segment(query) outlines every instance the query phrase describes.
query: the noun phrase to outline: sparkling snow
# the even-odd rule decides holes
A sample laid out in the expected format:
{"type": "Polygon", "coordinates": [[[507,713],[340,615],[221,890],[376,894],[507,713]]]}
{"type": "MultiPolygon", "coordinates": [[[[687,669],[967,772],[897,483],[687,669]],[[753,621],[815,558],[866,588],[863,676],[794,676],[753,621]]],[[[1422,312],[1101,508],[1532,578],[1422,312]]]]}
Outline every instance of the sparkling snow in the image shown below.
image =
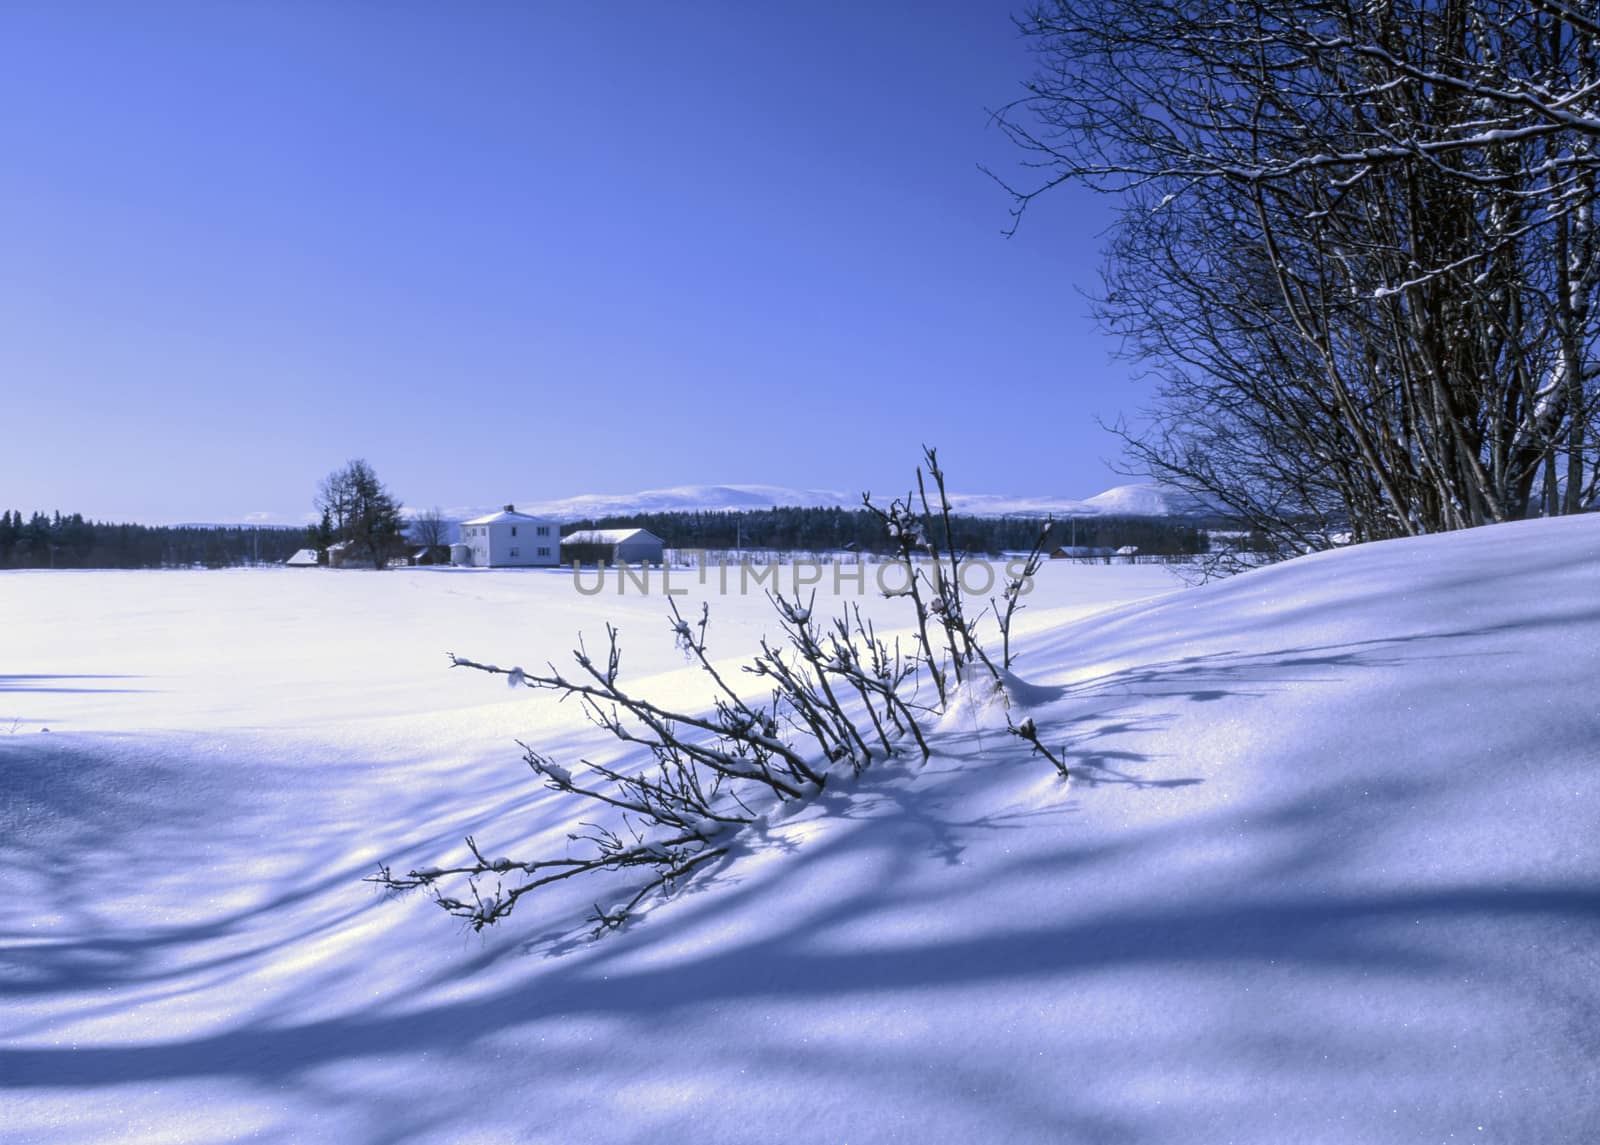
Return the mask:
{"type": "MultiPolygon", "coordinates": [[[[1593,1142],[1600,1133],[1600,516],[1349,548],[1187,591],[1156,567],[1048,565],[1018,622],[1012,701],[1077,773],[1069,787],[970,698],[939,727],[928,766],[885,765],[743,835],[733,859],[598,943],[580,936],[596,887],[564,884],[474,937],[420,897],[388,900],[360,881],[380,860],[402,867],[459,862],[468,831],[489,856],[555,852],[584,808],[528,772],[515,737],[566,765],[620,756],[570,705],[448,664],[447,651],[531,669],[614,620],[622,628],[624,677],[666,701],[709,706],[710,694],[676,649],[661,596],[580,596],[561,572],[299,571],[0,574],[0,1141],[765,1142],[1593,1142]]],[[[743,656],[771,625],[760,597],[714,597],[708,655],[743,656]]],[[[870,600],[881,625],[905,602],[870,600]]]]}

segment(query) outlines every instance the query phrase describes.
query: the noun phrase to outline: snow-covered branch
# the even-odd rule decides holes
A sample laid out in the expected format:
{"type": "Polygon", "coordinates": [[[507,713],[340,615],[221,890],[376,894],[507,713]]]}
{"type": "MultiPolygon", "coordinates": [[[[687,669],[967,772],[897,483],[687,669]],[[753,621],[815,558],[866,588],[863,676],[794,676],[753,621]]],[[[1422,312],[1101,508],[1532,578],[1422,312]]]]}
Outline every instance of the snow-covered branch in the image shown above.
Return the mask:
{"type": "Polygon", "coordinates": [[[930,617],[945,629],[949,661],[957,674],[980,664],[996,673],[960,610],[955,545],[944,482],[934,450],[925,451],[939,508],[935,510],[924,485],[921,520],[902,501],[880,514],[904,559],[928,555],[936,571],[949,559],[949,575],[912,570],[908,585],[921,639],[916,656],[903,657],[898,646],[881,639],[856,605],[825,623],[815,612],[815,595],[805,602],[769,592],[779,636],[764,639],[739,671],[765,689],[759,698],[737,687],[709,653],[710,606],[691,621],[668,596],[669,632],[711,686],[708,710],[674,711],[630,691],[622,682],[618,630],[608,623],[605,655],[593,656],[582,641],[572,655],[577,673],[507,667],[450,654],[451,666],[503,677],[514,687],[550,692],[578,702],[591,722],[622,744],[643,749],[648,761],[618,767],[584,759],[570,767],[520,740],[525,763],[549,790],[621,817],[621,830],[584,821],[567,839],[587,849],[587,855],[526,859],[487,855],[468,837],[469,861],[399,872],[386,865],[371,880],[395,891],[427,889],[440,907],[479,930],[506,918],[525,895],[568,879],[636,869],[649,872],[649,879],[614,906],[594,906],[595,933],[616,928],[652,894],[667,893],[690,875],[731,852],[742,830],[775,807],[806,802],[821,792],[834,768],[847,767],[856,774],[911,747],[923,761],[932,753],[918,718],[928,710],[915,699],[921,667],[929,667],[944,703],[943,670],[928,640],[930,617]]]}

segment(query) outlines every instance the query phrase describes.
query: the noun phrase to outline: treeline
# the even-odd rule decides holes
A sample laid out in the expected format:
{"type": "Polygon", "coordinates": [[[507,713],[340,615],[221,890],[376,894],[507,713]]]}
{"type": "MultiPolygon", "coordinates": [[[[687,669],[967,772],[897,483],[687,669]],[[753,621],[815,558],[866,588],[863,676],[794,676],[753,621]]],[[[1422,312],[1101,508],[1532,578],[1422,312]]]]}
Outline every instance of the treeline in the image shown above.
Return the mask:
{"type": "MultiPolygon", "coordinates": [[[[86,520],[82,514],[0,512],[0,569],[225,567],[282,563],[298,549],[320,543],[315,530],[281,526],[195,525],[155,526],[86,520]]],[[[791,507],[749,511],[671,511],[598,518],[569,525],[564,529],[642,527],[662,537],[671,548],[800,550],[818,552],[848,550],[888,555],[893,549],[878,518],[861,509],[791,507]]],[[[1191,522],[1151,518],[1085,518],[1056,522],[1050,545],[1107,548],[1136,545],[1142,555],[1188,555],[1207,551],[1208,533],[1191,522]]],[[[1030,548],[1040,524],[1036,519],[956,516],[953,520],[958,544],[971,553],[993,555],[1030,548]]]]}
{"type": "Polygon", "coordinates": [[[203,567],[218,568],[255,563],[280,563],[305,544],[303,529],[279,527],[182,525],[154,526],[86,520],[81,514],[35,513],[25,519],[20,511],[0,512],[0,568],[49,569],[203,567]]]}
{"type": "MultiPolygon", "coordinates": [[[[744,511],[676,511],[639,513],[586,520],[567,527],[567,533],[578,529],[642,527],[662,538],[670,548],[682,549],[723,549],[742,548],[817,551],[852,550],[884,554],[894,551],[879,519],[864,509],[787,507],[744,511]]],[[[1052,544],[1103,547],[1138,546],[1141,554],[1182,555],[1207,551],[1207,533],[1192,522],[1154,518],[1095,517],[1056,522],[1052,544]]],[[[953,520],[957,542],[968,552],[989,554],[1028,549],[1036,538],[1040,522],[1034,518],[1008,517],[988,518],[957,515],[953,520]]]]}

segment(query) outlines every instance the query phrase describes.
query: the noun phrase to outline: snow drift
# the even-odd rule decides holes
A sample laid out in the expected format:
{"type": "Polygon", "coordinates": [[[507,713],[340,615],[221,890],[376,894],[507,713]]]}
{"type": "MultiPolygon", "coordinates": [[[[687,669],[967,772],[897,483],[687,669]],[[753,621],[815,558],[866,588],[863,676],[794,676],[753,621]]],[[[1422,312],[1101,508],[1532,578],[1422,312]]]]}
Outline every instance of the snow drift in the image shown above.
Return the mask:
{"type": "MultiPolygon", "coordinates": [[[[15,670],[0,695],[26,722],[1,740],[1,1081],[9,1141],[516,1141],[1591,1142],[1600,1132],[1600,962],[1600,517],[1540,521],[1341,550],[1074,619],[1073,577],[1150,574],[1149,569],[1048,570],[1025,618],[1015,698],[1079,775],[1066,787],[975,708],[946,720],[926,768],[877,770],[749,839],[742,854],[622,932],[588,944],[569,925],[589,904],[557,896],[481,938],[465,937],[423,900],[378,901],[358,880],[375,862],[440,860],[469,829],[496,852],[559,841],[573,810],[527,781],[509,735],[535,736],[558,756],[605,750],[600,732],[479,678],[399,677],[396,612],[432,617],[494,657],[568,639],[572,604],[504,635],[506,595],[560,580],[456,577],[443,573],[236,576],[227,616],[194,616],[164,647],[243,648],[233,676],[137,673],[163,574],[103,574],[89,624],[46,574],[0,580],[0,614],[15,670]],[[366,691],[317,701],[327,667],[370,666],[366,691]],[[335,640],[297,628],[309,592],[343,625],[335,640]],[[262,668],[255,630],[292,646],[262,668]]],[[[671,697],[685,676],[651,654],[650,602],[609,600],[654,687],[671,697]]],[[[738,653],[759,622],[736,613],[722,653],[738,653]]],[[[426,619],[402,635],[413,644],[438,637],[426,619]]]]}

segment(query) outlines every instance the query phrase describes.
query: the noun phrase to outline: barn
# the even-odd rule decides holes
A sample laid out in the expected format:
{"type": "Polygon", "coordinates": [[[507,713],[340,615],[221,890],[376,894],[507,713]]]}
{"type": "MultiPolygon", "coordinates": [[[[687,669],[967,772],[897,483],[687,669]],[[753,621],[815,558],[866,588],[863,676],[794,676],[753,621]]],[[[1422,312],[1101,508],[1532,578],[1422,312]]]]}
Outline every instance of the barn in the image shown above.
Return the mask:
{"type": "Polygon", "coordinates": [[[1111,563],[1118,550],[1109,547],[1067,545],[1058,547],[1049,553],[1049,560],[1073,560],[1082,563],[1111,563]]]}
{"type": "Polygon", "coordinates": [[[661,565],[664,559],[664,540],[643,528],[589,529],[575,531],[562,538],[560,545],[562,564],[596,565],[642,564],[661,565]]]}
{"type": "Polygon", "coordinates": [[[329,568],[342,568],[348,564],[355,565],[360,563],[353,541],[344,540],[334,543],[326,548],[326,562],[329,568]]]}

